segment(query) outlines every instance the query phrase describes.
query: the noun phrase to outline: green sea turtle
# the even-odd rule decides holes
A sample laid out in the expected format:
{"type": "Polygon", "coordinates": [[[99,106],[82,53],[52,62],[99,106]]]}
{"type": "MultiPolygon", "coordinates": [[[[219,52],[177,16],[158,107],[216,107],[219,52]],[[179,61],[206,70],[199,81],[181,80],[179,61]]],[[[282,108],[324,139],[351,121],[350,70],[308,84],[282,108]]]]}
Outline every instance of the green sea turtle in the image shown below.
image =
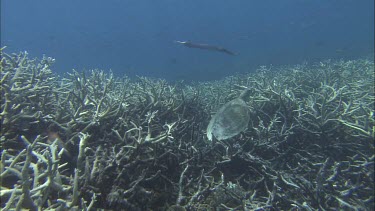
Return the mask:
{"type": "Polygon", "coordinates": [[[223,140],[228,139],[246,130],[250,119],[250,110],[248,106],[244,100],[249,95],[250,91],[247,89],[245,89],[238,98],[228,102],[221,107],[218,111],[211,119],[207,128],[207,136],[208,140],[212,141],[212,135],[219,140],[223,140]]]}

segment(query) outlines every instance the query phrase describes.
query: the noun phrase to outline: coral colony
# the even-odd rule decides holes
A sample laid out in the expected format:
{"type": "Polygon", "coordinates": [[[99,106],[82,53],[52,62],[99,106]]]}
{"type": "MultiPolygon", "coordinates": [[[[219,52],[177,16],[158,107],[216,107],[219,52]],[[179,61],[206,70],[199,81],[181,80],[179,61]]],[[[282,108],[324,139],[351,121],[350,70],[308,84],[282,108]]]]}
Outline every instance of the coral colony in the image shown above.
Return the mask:
{"type": "Polygon", "coordinates": [[[174,210],[374,210],[374,62],[367,60],[339,61],[326,61],[315,64],[279,67],[261,67],[252,73],[228,77],[220,81],[194,83],[189,85],[142,77],[135,79],[114,77],[111,73],[98,70],[86,72],[73,71],[65,76],[57,76],[52,72],[54,59],[45,56],[41,60],[29,58],[27,53],[7,54],[2,49],[1,54],[1,204],[2,210],[174,210]],[[245,122],[235,122],[235,107],[223,108],[237,104],[246,113],[245,122]],[[225,119],[236,125],[233,132],[226,128],[225,119]],[[214,114],[225,111],[226,119],[214,114]],[[213,116],[215,121],[207,128],[213,116]]]}

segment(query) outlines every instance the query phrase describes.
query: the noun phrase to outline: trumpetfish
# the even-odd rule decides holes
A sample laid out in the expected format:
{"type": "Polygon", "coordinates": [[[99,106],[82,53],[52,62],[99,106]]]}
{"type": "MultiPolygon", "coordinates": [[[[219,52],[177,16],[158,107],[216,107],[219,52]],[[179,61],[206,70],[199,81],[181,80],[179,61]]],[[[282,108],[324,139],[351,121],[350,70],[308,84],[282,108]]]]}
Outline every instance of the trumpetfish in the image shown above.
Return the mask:
{"type": "Polygon", "coordinates": [[[237,54],[222,47],[218,46],[211,45],[205,44],[195,43],[188,41],[175,41],[175,42],[183,45],[190,48],[195,48],[208,50],[221,52],[226,53],[232,55],[237,55],[237,54]]]}

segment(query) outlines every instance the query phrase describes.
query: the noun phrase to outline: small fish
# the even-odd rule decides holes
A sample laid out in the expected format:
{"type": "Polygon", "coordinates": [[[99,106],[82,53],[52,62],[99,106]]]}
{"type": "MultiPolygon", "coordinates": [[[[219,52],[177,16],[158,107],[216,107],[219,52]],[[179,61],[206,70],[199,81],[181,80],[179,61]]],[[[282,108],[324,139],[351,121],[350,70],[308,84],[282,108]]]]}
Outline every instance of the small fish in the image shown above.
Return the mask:
{"type": "Polygon", "coordinates": [[[47,134],[48,143],[51,144],[56,141],[57,145],[59,149],[64,149],[64,154],[68,156],[70,158],[72,158],[72,156],[69,151],[68,151],[66,146],[59,133],[55,131],[49,130],[48,129],[47,134]]]}
{"type": "Polygon", "coordinates": [[[183,45],[190,48],[195,48],[209,50],[213,51],[217,51],[225,53],[232,55],[237,55],[237,54],[222,47],[216,46],[205,44],[193,43],[189,41],[175,41],[175,42],[183,45]]]}
{"type": "Polygon", "coordinates": [[[346,53],[347,49],[345,47],[343,48],[337,48],[335,51],[336,54],[341,54],[341,55],[346,53]]]}

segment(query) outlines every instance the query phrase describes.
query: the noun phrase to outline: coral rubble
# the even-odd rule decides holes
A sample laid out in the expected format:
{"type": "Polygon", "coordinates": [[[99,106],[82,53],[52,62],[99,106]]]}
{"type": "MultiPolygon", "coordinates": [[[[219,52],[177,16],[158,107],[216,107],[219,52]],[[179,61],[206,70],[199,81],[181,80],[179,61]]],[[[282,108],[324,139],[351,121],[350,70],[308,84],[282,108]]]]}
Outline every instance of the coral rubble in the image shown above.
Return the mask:
{"type": "Polygon", "coordinates": [[[313,65],[302,65],[273,68],[260,67],[255,73],[228,77],[220,81],[188,84],[178,83],[172,84],[162,79],[115,77],[110,73],[98,70],[87,72],[75,71],[61,78],[51,71],[54,59],[45,56],[40,60],[29,58],[26,52],[17,54],[7,54],[1,51],[1,159],[0,168],[1,188],[0,193],[2,210],[26,209],[35,210],[95,210],[99,209],[146,210],[318,210],[341,209],[374,210],[374,202],[374,63],[367,60],[341,61],[326,61],[313,65]],[[211,117],[221,106],[237,97],[247,88],[250,92],[243,99],[250,108],[250,121],[246,130],[227,140],[207,140],[206,129],[211,117]]]}

